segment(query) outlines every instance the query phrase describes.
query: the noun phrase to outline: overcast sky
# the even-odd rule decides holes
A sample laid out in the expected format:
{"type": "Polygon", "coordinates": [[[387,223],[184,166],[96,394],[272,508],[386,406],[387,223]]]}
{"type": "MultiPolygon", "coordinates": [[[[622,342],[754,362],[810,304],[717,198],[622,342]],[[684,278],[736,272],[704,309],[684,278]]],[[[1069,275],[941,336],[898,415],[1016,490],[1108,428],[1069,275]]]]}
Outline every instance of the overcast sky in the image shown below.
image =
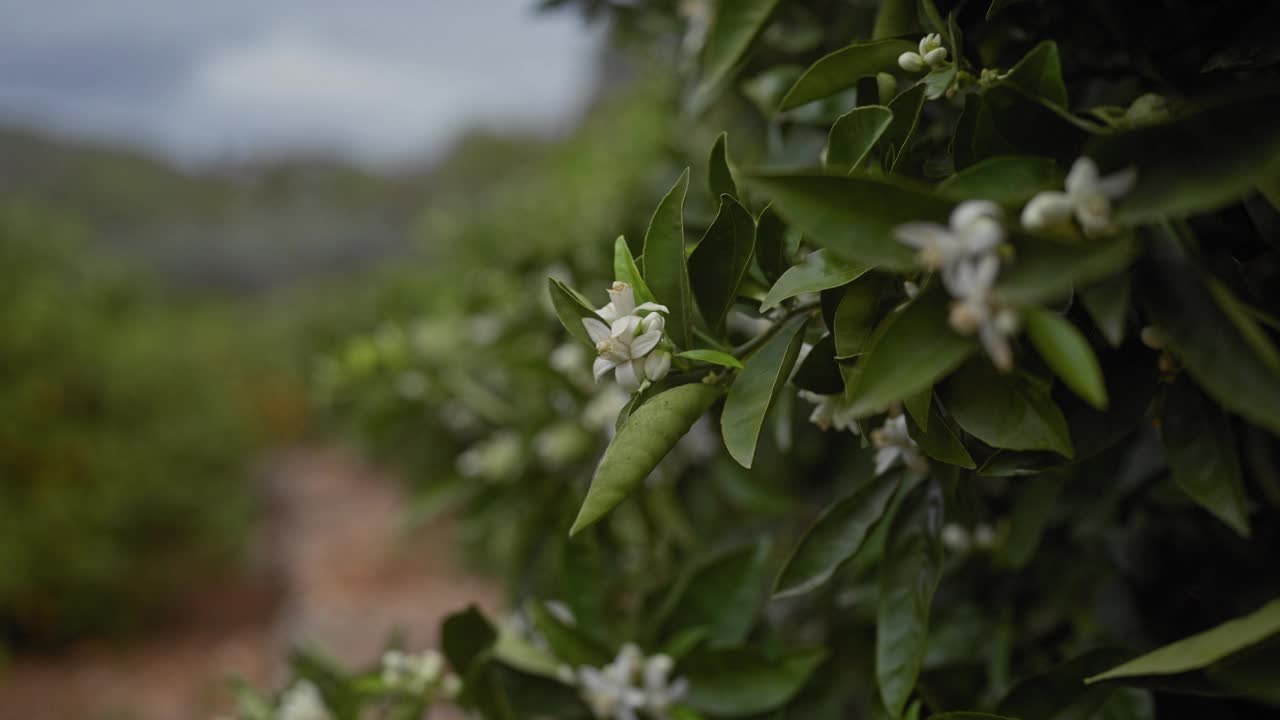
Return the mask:
{"type": "Polygon", "coordinates": [[[587,29],[574,13],[534,14],[529,0],[53,0],[0,0],[0,122],[43,126],[64,134],[123,139],[162,150],[183,161],[302,149],[326,148],[365,162],[393,162],[437,150],[465,125],[474,122],[553,128],[575,117],[589,88],[600,28],[587,29]]]}

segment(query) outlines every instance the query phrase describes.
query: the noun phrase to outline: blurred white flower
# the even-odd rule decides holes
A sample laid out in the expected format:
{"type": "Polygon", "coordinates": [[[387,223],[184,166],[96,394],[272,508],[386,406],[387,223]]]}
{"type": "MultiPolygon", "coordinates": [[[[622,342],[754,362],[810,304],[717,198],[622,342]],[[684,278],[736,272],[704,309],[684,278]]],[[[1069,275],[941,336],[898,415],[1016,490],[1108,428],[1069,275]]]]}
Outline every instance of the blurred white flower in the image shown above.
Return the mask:
{"type": "Polygon", "coordinates": [[[999,303],[993,297],[992,290],[999,268],[999,261],[995,255],[986,255],[974,260],[958,263],[942,273],[942,279],[945,287],[956,300],[951,307],[949,323],[961,335],[977,334],[979,341],[995,366],[1002,371],[1011,370],[1013,363],[1012,349],[1009,338],[1017,333],[1021,323],[1014,310],[999,303]]]}
{"type": "Polygon", "coordinates": [[[459,676],[453,673],[447,673],[440,682],[440,691],[442,696],[447,699],[456,699],[460,694],[463,688],[463,684],[459,676]]]}
{"type": "Polygon", "coordinates": [[[478,346],[487,346],[493,344],[501,337],[504,324],[500,318],[490,314],[480,314],[472,317],[468,324],[469,335],[472,343],[478,346]]]}
{"type": "Polygon", "coordinates": [[[327,708],[317,687],[308,680],[300,680],[285,691],[280,700],[278,715],[280,720],[332,720],[332,716],[327,708]]]}
{"type": "Polygon", "coordinates": [[[643,672],[645,702],[643,707],[653,720],[666,720],[671,707],[684,698],[688,691],[688,681],[684,678],[671,679],[670,675],[674,668],[674,662],[671,657],[665,654],[658,654],[648,658],[645,662],[643,672]]]}
{"type": "Polygon", "coordinates": [[[427,650],[419,654],[408,654],[398,650],[389,650],[381,657],[381,678],[387,687],[418,694],[425,692],[443,678],[444,668],[444,657],[436,650],[427,650]]]}
{"type": "Polygon", "coordinates": [[[824,395],[805,390],[800,390],[797,396],[815,405],[813,410],[808,420],[824,431],[834,428],[838,431],[849,431],[855,434],[859,434],[859,429],[856,423],[856,419],[850,411],[850,407],[842,395],[824,395]]]}
{"type": "Polygon", "coordinates": [[[1004,240],[1005,234],[1001,222],[1001,208],[993,202],[982,200],[974,200],[961,203],[951,213],[948,226],[927,222],[909,222],[894,227],[895,238],[900,242],[917,250],[919,262],[929,270],[944,269],[962,261],[993,252],[1004,240]]]}
{"type": "Polygon", "coordinates": [[[576,342],[565,342],[553,349],[548,358],[550,367],[557,372],[571,377],[584,367],[586,354],[581,344],[576,342]]]}
{"type": "Polygon", "coordinates": [[[581,695],[591,709],[594,716],[600,720],[638,720],[637,711],[643,711],[649,720],[668,720],[671,707],[684,698],[688,690],[688,681],[683,678],[670,678],[675,662],[666,654],[656,654],[646,659],[638,647],[629,643],[623,646],[614,661],[600,668],[585,666],[578,669],[576,678],[569,678],[570,683],[575,681],[581,695]]]}
{"type": "Polygon", "coordinates": [[[1104,236],[1114,230],[1111,220],[1111,201],[1120,198],[1132,189],[1137,179],[1137,169],[1129,168],[1102,178],[1095,162],[1087,157],[1080,157],[1074,163],[1065,180],[1065,192],[1049,191],[1039,193],[1025,206],[1021,215],[1022,225],[1029,230],[1040,231],[1063,225],[1074,216],[1087,236],[1092,237],[1104,236]]]}
{"type": "Polygon", "coordinates": [[[492,481],[512,480],[523,468],[523,445],[519,436],[512,432],[504,431],[494,434],[464,451],[455,459],[455,468],[462,477],[477,477],[492,481]]]}
{"type": "Polygon", "coordinates": [[[995,531],[990,525],[983,523],[974,528],[972,535],[975,547],[982,550],[990,550],[995,547],[997,539],[995,531]]]}
{"type": "Polygon", "coordinates": [[[900,463],[914,470],[927,470],[927,461],[909,434],[905,415],[900,414],[891,418],[887,418],[881,427],[871,433],[872,444],[878,449],[875,458],[875,475],[881,475],[900,463]]]}
{"type": "Polygon", "coordinates": [[[395,383],[396,391],[402,398],[410,400],[418,399],[426,392],[428,385],[427,377],[421,372],[414,370],[401,372],[397,377],[395,383]]]}
{"type": "Polygon", "coordinates": [[[616,386],[612,385],[603,388],[587,403],[583,410],[582,417],[583,424],[588,428],[600,431],[604,431],[611,436],[615,430],[616,420],[622,409],[626,406],[630,399],[628,394],[616,386]]]}
{"type": "Polygon", "coordinates": [[[972,539],[967,529],[960,525],[953,523],[945,524],[940,533],[941,544],[947,549],[957,554],[967,554],[972,548],[972,539]]]}
{"type": "Polygon", "coordinates": [[[930,33],[921,39],[918,46],[918,52],[907,51],[901,54],[898,59],[899,66],[905,71],[916,73],[929,69],[938,69],[947,63],[947,51],[942,45],[941,36],[937,33],[930,33]]]}

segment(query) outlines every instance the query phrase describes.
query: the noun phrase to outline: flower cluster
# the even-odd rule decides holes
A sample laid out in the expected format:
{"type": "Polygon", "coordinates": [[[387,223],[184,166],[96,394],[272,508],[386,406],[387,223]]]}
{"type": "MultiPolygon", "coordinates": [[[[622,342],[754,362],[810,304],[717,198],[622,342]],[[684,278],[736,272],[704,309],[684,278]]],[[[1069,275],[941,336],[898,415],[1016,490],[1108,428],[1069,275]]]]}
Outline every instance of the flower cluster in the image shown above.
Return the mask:
{"type": "Polygon", "coordinates": [[[1136,169],[1131,168],[1103,177],[1094,161],[1086,156],[1076,160],[1065,179],[1065,192],[1053,191],[1042,192],[1033,197],[1022,212],[1021,221],[1024,228],[1034,231],[1051,230],[1068,224],[1074,216],[1086,236],[1093,238],[1106,236],[1114,232],[1115,228],[1111,220],[1111,201],[1120,198],[1131,190],[1137,179],[1136,169]]]}
{"type": "Polygon", "coordinates": [[[660,313],[670,312],[666,306],[649,302],[636,306],[633,288],[628,283],[618,281],[609,290],[611,301],[596,312],[603,321],[593,318],[585,318],[582,322],[596,348],[598,356],[593,365],[593,373],[597,381],[610,371],[614,371],[617,384],[629,393],[637,392],[645,382],[656,382],[664,378],[669,371],[672,359],[669,342],[664,338],[665,320],[660,313]]]}
{"type": "Polygon", "coordinates": [[[855,415],[851,411],[851,407],[842,394],[830,395],[824,395],[801,389],[797,396],[815,405],[808,420],[824,431],[834,428],[838,431],[843,431],[847,430],[855,434],[859,433],[855,415]]]}
{"type": "Polygon", "coordinates": [[[915,442],[909,435],[905,415],[899,414],[885,419],[882,425],[871,433],[872,444],[877,448],[875,459],[875,475],[881,475],[900,463],[913,470],[927,470],[927,461],[915,442]]]}
{"type": "Polygon", "coordinates": [[[637,720],[640,711],[652,720],[666,720],[672,707],[684,697],[689,686],[685,678],[670,678],[675,662],[666,654],[657,654],[646,658],[636,645],[628,643],[623,646],[614,661],[601,668],[585,666],[579,668],[575,680],[582,697],[598,720],[637,720]]]}
{"type": "Polygon", "coordinates": [[[1020,324],[1016,312],[998,301],[992,290],[1000,269],[999,249],[1005,238],[1001,208],[991,201],[975,200],[961,203],[951,213],[948,226],[925,222],[910,222],[895,227],[895,236],[901,242],[917,250],[920,263],[927,269],[940,272],[943,285],[954,299],[949,318],[952,328],[963,335],[976,335],[995,365],[1003,371],[1011,370],[1013,358],[1009,338],[1017,332],[1020,324]]]}
{"type": "Polygon", "coordinates": [[[381,657],[381,678],[386,688],[418,695],[437,690],[445,697],[455,697],[461,688],[461,680],[454,674],[445,672],[444,657],[438,651],[428,650],[418,654],[410,654],[397,650],[389,650],[381,657]]]}
{"type": "Polygon", "coordinates": [[[942,45],[941,36],[937,33],[930,33],[921,39],[918,48],[919,52],[905,52],[898,57],[898,64],[904,71],[917,73],[930,69],[937,70],[947,63],[947,50],[942,45]]]}

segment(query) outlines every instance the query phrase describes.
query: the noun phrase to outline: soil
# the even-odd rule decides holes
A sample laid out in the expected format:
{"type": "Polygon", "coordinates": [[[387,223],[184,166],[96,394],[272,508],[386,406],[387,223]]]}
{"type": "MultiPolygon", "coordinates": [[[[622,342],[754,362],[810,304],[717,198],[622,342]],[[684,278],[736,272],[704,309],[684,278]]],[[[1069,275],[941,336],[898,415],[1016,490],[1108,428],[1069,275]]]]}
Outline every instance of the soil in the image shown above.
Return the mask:
{"type": "Polygon", "coordinates": [[[492,612],[500,607],[500,593],[492,582],[468,573],[457,562],[448,521],[410,531],[404,525],[405,498],[398,480],[360,461],[353,453],[329,448],[307,448],[283,453],[270,463],[263,477],[267,508],[247,575],[206,589],[187,602],[177,617],[145,636],[125,644],[82,643],[53,655],[19,657],[0,671],[0,717],[29,720],[210,720],[233,709],[229,680],[240,677],[258,687],[276,688],[288,678],[283,662],[292,647],[314,647],[349,667],[376,663],[385,641],[397,632],[409,649],[437,646],[437,627],[444,616],[473,603],[492,612]]]}

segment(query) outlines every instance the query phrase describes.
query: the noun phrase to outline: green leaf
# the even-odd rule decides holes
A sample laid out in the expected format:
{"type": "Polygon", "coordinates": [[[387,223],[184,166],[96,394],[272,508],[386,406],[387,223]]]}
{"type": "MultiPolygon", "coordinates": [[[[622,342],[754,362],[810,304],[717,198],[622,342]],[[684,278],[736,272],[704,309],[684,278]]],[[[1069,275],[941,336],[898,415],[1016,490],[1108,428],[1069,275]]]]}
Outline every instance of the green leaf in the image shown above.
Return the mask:
{"type": "Polygon", "coordinates": [[[1280,379],[1258,356],[1221,309],[1207,288],[1201,274],[1184,259],[1165,253],[1152,253],[1153,271],[1143,275],[1142,297],[1151,319],[1167,336],[1169,349],[1200,386],[1226,408],[1280,435],[1280,379]]]}
{"type": "Polygon", "coordinates": [[[904,407],[910,419],[923,431],[927,431],[930,418],[930,411],[932,407],[932,386],[910,396],[903,400],[904,407]]]}
{"type": "Polygon", "coordinates": [[[1054,41],[1043,41],[1037,45],[1002,78],[1002,83],[1016,88],[1027,95],[1045,100],[1064,109],[1068,104],[1068,96],[1063,78],[1058,49],[1054,41]]]}
{"type": "Polygon", "coordinates": [[[1017,720],[1004,716],[986,713],[967,711],[958,711],[956,712],[949,712],[931,715],[927,720],[1017,720]]]}
{"type": "Polygon", "coordinates": [[[689,183],[689,171],[687,167],[674,186],[661,201],[652,218],[645,236],[643,259],[644,279],[658,302],[667,306],[670,310],[666,324],[667,333],[679,347],[687,348],[691,347],[692,317],[692,293],[689,280],[683,224],[683,208],[689,183]]]}
{"type": "Polygon", "coordinates": [[[879,336],[859,363],[858,378],[849,395],[853,413],[871,414],[925,389],[960,365],[977,348],[972,339],[961,336],[952,331],[947,320],[949,298],[940,290],[936,288],[925,292],[905,308],[886,318],[877,332],[879,336]]]}
{"type": "Polygon", "coordinates": [[[718,4],[716,15],[712,22],[702,49],[701,59],[702,77],[699,92],[704,92],[718,85],[742,59],[753,42],[764,29],[771,15],[779,4],[780,0],[736,0],[718,4]]]}
{"type": "Polygon", "coordinates": [[[1039,546],[1043,533],[1056,506],[1056,500],[1062,488],[1062,481],[1049,472],[1028,479],[1020,483],[1019,493],[1010,515],[1010,528],[1004,544],[1004,560],[1008,567],[1015,569],[1023,568],[1034,556],[1039,546]]]}
{"type": "Polygon", "coordinates": [[[999,156],[986,159],[956,173],[939,184],[939,190],[956,199],[987,199],[1009,207],[1022,205],[1038,192],[1062,186],[1062,176],[1055,163],[1047,158],[1024,156],[999,156]]]}
{"type": "Polygon", "coordinates": [[[712,198],[717,198],[726,194],[736,198],[738,193],[727,148],[727,132],[721,132],[712,148],[708,163],[708,186],[712,198]]]}
{"type": "Polygon", "coordinates": [[[876,629],[876,675],[881,697],[891,717],[900,717],[914,687],[927,649],[930,608],[933,596],[941,576],[943,557],[938,536],[942,522],[941,490],[926,484],[918,487],[907,496],[895,514],[889,527],[879,578],[880,590],[876,629]]]}
{"type": "Polygon", "coordinates": [[[978,153],[975,149],[975,138],[977,133],[979,116],[982,111],[982,96],[977,94],[967,94],[964,99],[964,105],[957,121],[949,149],[956,168],[966,168],[976,164],[978,155],[988,155],[989,153],[978,153]]]}
{"type": "Polygon", "coordinates": [[[548,278],[549,291],[555,312],[562,325],[570,335],[594,348],[594,344],[582,323],[583,319],[592,318],[604,322],[582,296],[555,278],[548,278]]]}
{"type": "Polygon", "coordinates": [[[756,261],[767,282],[776,282],[785,272],[789,266],[786,235],[787,229],[781,218],[771,206],[767,206],[761,213],[757,221],[756,236],[756,261]]]}
{"type": "Polygon", "coordinates": [[[825,166],[851,171],[859,166],[876,144],[884,132],[893,121],[893,111],[887,107],[878,105],[869,105],[856,108],[838,118],[830,130],[826,151],[825,166]]]}
{"type": "Polygon", "coordinates": [[[686,704],[701,712],[728,717],[741,717],[767,712],[783,705],[799,692],[815,669],[827,657],[823,649],[793,651],[777,659],[770,659],[748,648],[715,651],[693,655],[677,672],[687,678],[690,684],[686,704]]]}
{"type": "Polygon", "coordinates": [[[680,386],[664,391],[637,408],[623,424],[601,460],[579,513],[570,531],[571,536],[596,522],[620,503],[638,487],[658,463],[722,393],[718,386],[695,383],[680,386]]]}
{"type": "Polygon", "coordinates": [[[945,93],[954,83],[959,71],[958,65],[952,62],[942,68],[929,72],[920,82],[924,89],[926,99],[931,100],[942,97],[945,93]]]}
{"type": "Polygon", "coordinates": [[[1019,248],[1015,260],[1002,271],[994,289],[1002,299],[1015,305],[1023,306],[1043,303],[1069,296],[1075,287],[1081,287],[1120,271],[1132,263],[1138,252],[1138,246],[1131,236],[1123,236],[1089,244],[1072,245],[1042,240],[1027,243],[1019,248]]]}
{"type": "Polygon", "coordinates": [[[867,349],[881,315],[881,307],[886,297],[892,297],[896,281],[888,276],[874,273],[862,277],[845,288],[839,300],[831,325],[835,338],[836,356],[842,359],[857,356],[867,349]]]}
{"type": "Polygon", "coordinates": [[[440,636],[443,653],[456,672],[464,674],[492,647],[497,637],[497,632],[474,605],[446,617],[441,626],[440,636]]]}
{"type": "Polygon", "coordinates": [[[807,239],[827,249],[834,255],[850,261],[895,271],[911,271],[916,269],[915,252],[895,239],[892,231],[897,225],[914,221],[946,222],[953,204],[925,187],[899,179],[858,174],[845,176],[814,171],[758,173],[750,181],[773,200],[776,208],[791,224],[804,232],[807,239]]]}
{"type": "Polygon", "coordinates": [[[615,240],[614,263],[614,271],[615,279],[627,283],[632,286],[637,304],[654,301],[654,297],[644,280],[627,243],[624,236],[620,236],[615,240]]]}
{"type": "Polygon", "coordinates": [[[1271,340],[1256,318],[1259,313],[1241,301],[1222,283],[1210,276],[1206,276],[1205,280],[1207,288],[1225,314],[1262,362],[1274,372],[1280,374],[1280,354],[1271,340]]]}
{"type": "Polygon", "coordinates": [[[722,335],[727,315],[737,297],[738,291],[747,273],[755,247],[755,221],[751,214],[730,195],[722,195],[718,214],[687,261],[693,293],[704,319],[713,333],[722,335]]]}
{"type": "Polygon", "coordinates": [[[1081,291],[1080,296],[1082,303],[1098,328],[1112,347],[1118,347],[1123,343],[1130,307],[1131,283],[1128,274],[1117,274],[1081,291]]]}
{"type": "Polygon", "coordinates": [[[707,628],[706,641],[713,647],[725,647],[740,644],[749,633],[764,599],[764,588],[768,554],[768,544],[758,542],[729,549],[692,566],[680,578],[657,615],[662,637],[670,637],[682,630],[698,627],[707,628]]]}
{"type": "Polygon", "coordinates": [[[573,667],[585,665],[602,666],[612,659],[610,652],[587,634],[577,628],[562,621],[548,610],[542,602],[535,601],[529,604],[530,615],[534,625],[549,645],[556,658],[573,667]]]}
{"type": "Polygon", "coordinates": [[[789,377],[803,340],[803,332],[808,318],[801,317],[793,320],[757,351],[747,359],[744,367],[731,387],[721,417],[721,428],[726,447],[733,458],[746,469],[751,467],[760,434],[767,412],[789,377]]]}
{"type": "Polygon", "coordinates": [[[906,35],[918,29],[916,5],[915,0],[885,0],[880,5],[875,21],[872,37],[876,40],[906,35]]]}
{"type": "Polygon", "coordinates": [[[499,634],[493,649],[493,657],[505,665],[525,673],[558,680],[558,669],[562,663],[544,649],[531,644],[513,630],[504,629],[499,634]]]}
{"type": "Polygon", "coordinates": [[[834,337],[830,334],[826,334],[815,343],[806,357],[796,370],[792,379],[793,384],[802,389],[824,395],[837,395],[844,391],[844,382],[840,367],[836,360],[834,337]]]}
{"type": "Polygon", "coordinates": [[[1137,182],[1131,191],[1114,203],[1113,220],[1130,225],[1156,221],[1163,217],[1179,217],[1210,211],[1235,202],[1250,194],[1258,183],[1280,171],[1280,124],[1273,121],[1280,111],[1280,96],[1270,96],[1214,107],[1181,118],[1171,123],[1146,127],[1101,138],[1087,149],[1105,173],[1130,167],[1137,168],[1137,182]]]}
{"type": "Polygon", "coordinates": [[[1072,391],[1098,409],[1106,409],[1108,402],[1105,383],[1098,360],[1085,337],[1066,319],[1054,312],[1037,307],[1026,309],[1024,316],[1027,334],[1032,343],[1048,365],[1072,391]]]}
{"type": "Polygon", "coordinates": [[[828,507],[801,539],[779,575],[775,589],[775,596],[788,596],[807,592],[827,582],[841,566],[859,551],[873,526],[880,520],[900,480],[900,473],[892,473],[869,480],[851,494],[828,507]]]}
{"type": "Polygon", "coordinates": [[[928,405],[926,429],[922,429],[912,415],[908,427],[912,437],[927,456],[941,462],[973,470],[977,465],[948,421],[942,417],[936,404],[928,405]]]}
{"type": "Polygon", "coordinates": [[[968,363],[950,377],[944,387],[943,400],[952,417],[962,429],[993,447],[1017,450],[1050,450],[1069,458],[1074,454],[1069,431],[1062,412],[1050,397],[1048,389],[1017,374],[1006,375],[998,372],[985,359],[968,363]]]}
{"type": "Polygon", "coordinates": [[[894,72],[898,70],[897,59],[904,52],[917,50],[916,45],[908,41],[896,39],[886,39],[854,44],[824,56],[805,71],[781,101],[780,110],[786,111],[816,100],[822,99],[856,86],[861,78],[873,76],[880,72],[894,72]]]}
{"type": "Polygon", "coordinates": [[[1112,716],[1101,713],[1101,708],[1115,692],[1114,688],[1090,687],[1083,682],[1085,677],[1115,664],[1124,654],[1111,649],[1092,650],[1057,666],[1046,672],[1023,680],[1016,685],[994,710],[1002,716],[1050,720],[1078,720],[1086,718],[1109,720],[1112,716]]]}
{"type": "Polygon", "coordinates": [[[674,357],[687,359],[738,369],[743,367],[742,362],[732,355],[720,351],[705,349],[695,349],[678,353],[674,357]]]}
{"type": "Polygon", "coordinates": [[[919,84],[904,91],[890,101],[887,106],[893,113],[893,121],[881,136],[880,143],[882,150],[882,163],[887,171],[892,172],[898,165],[909,149],[910,141],[914,136],[925,101],[927,88],[924,84],[919,84]]]}
{"type": "Polygon", "coordinates": [[[1099,674],[1086,678],[1086,683],[1150,676],[1172,675],[1199,670],[1280,634],[1280,598],[1249,614],[1226,622],[1213,628],[1165,646],[1099,674]]]}
{"type": "Polygon", "coordinates": [[[986,14],[986,19],[990,20],[1001,11],[1005,8],[1023,1],[1024,0],[992,0],[986,14]]]}
{"type": "Polygon", "coordinates": [[[1174,481],[1188,496],[1244,537],[1249,537],[1250,531],[1238,453],[1229,418],[1215,405],[1205,399],[1197,389],[1184,379],[1180,379],[1166,392],[1160,429],[1174,481]]]}
{"type": "Polygon", "coordinates": [[[774,307],[783,301],[801,294],[817,292],[849,283],[866,273],[870,268],[834,258],[827,250],[818,250],[808,255],[800,264],[788,269],[768,291],[760,309],[762,313],[774,307]]]}

